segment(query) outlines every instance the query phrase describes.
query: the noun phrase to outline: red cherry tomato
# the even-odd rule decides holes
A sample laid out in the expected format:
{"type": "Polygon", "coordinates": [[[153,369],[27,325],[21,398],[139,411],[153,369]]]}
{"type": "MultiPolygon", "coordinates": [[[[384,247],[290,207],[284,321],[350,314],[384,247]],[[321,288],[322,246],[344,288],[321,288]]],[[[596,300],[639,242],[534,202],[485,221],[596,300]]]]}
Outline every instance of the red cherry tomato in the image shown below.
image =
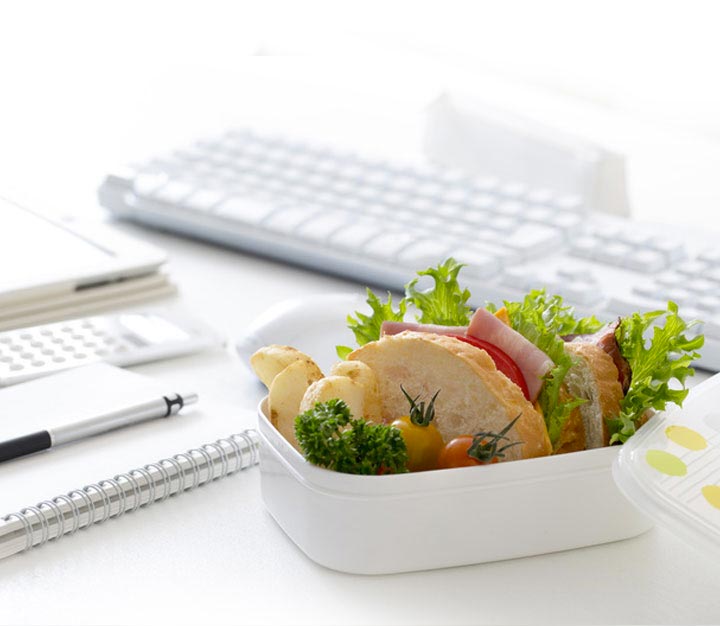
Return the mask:
{"type": "Polygon", "coordinates": [[[478,465],[485,465],[489,463],[497,463],[499,460],[497,456],[493,457],[490,461],[484,463],[473,457],[469,456],[468,452],[473,442],[473,436],[469,435],[465,435],[454,439],[444,446],[439,455],[437,465],[439,469],[473,466],[478,465]]]}
{"type": "Polygon", "coordinates": [[[499,348],[492,344],[483,340],[474,337],[463,335],[450,335],[453,337],[481,349],[485,350],[494,362],[498,370],[504,374],[507,378],[521,388],[526,399],[530,400],[530,396],[527,384],[521,370],[512,358],[499,348]]]}

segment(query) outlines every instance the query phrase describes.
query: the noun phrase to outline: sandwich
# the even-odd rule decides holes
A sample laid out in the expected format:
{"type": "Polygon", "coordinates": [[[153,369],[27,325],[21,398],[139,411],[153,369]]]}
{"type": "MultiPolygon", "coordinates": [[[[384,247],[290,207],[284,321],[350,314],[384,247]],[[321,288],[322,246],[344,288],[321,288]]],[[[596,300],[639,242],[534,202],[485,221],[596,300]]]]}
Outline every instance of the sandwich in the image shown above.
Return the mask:
{"type": "MultiPolygon", "coordinates": [[[[489,303],[473,311],[468,304],[470,292],[459,285],[458,275],[463,266],[451,258],[422,272],[405,286],[405,296],[395,304],[390,293],[385,301],[367,289],[369,312],[354,312],[346,320],[359,345],[336,347],[340,361],[326,377],[314,366],[272,367],[274,380],[267,379],[271,420],[293,445],[304,451],[296,436],[301,422],[307,426],[314,408],[325,402],[340,400],[352,416],[380,426],[395,425],[415,412],[414,422],[426,427],[431,419],[445,445],[461,437],[472,437],[473,447],[482,453],[476,458],[506,461],[573,452],[622,443],[656,410],[663,410],[668,402],[680,404],[688,393],[684,380],[694,373],[691,364],[703,343],[703,337],[679,316],[676,304],[669,302],[666,310],[641,313],[603,323],[593,316],[581,317],[559,297],[535,289],[518,302],[489,303]],[[287,406],[286,379],[302,386],[291,389],[293,401],[287,406]],[[418,289],[419,280],[432,279],[432,287],[418,289]]],[[[346,437],[351,421],[338,425],[334,437],[346,437]]],[[[260,350],[253,365],[261,375],[263,354],[260,350]]]]}

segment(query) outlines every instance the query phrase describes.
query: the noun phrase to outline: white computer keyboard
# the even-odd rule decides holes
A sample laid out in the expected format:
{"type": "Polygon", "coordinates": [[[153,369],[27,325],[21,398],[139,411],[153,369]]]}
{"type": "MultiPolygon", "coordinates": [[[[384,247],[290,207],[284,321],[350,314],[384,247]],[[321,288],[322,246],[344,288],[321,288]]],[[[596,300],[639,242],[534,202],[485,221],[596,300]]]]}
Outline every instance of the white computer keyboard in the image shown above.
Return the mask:
{"type": "Polygon", "coordinates": [[[551,190],[529,189],[520,183],[465,176],[461,173],[372,160],[358,155],[242,130],[109,174],[99,190],[100,202],[117,215],[157,227],[399,291],[413,273],[450,255],[467,265],[462,274],[474,296],[473,304],[521,297],[528,289],[542,287],[561,294],[582,312],[592,312],[606,317],[665,307],[668,298],[679,303],[683,317],[701,319],[707,342],[699,366],[720,371],[720,251],[712,234],[699,229],[686,232],[591,212],[577,198],[554,195],[551,190]]]}

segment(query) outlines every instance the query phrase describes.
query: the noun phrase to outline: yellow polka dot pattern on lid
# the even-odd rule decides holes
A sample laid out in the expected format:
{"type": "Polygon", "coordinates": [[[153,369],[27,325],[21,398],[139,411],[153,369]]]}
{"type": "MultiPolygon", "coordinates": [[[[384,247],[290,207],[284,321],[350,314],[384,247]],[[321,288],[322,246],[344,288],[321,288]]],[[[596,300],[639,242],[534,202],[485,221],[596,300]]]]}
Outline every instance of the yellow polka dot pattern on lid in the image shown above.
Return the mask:
{"type": "Polygon", "coordinates": [[[687,427],[678,425],[672,425],[665,428],[665,433],[668,439],[681,446],[694,451],[705,449],[707,446],[707,441],[701,434],[687,427]]]}
{"type": "Polygon", "coordinates": [[[646,460],[649,465],[655,469],[665,474],[672,476],[685,476],[687,473],[687,466],[680,458],[666,451],[650,449],[646,453],[646,460]]]}
{"type": "Polygon", "coordinates": [[[720,485],[710,485],[702,487],[702,494],[708,503],[716,508],[720,509],[720,485]]]}

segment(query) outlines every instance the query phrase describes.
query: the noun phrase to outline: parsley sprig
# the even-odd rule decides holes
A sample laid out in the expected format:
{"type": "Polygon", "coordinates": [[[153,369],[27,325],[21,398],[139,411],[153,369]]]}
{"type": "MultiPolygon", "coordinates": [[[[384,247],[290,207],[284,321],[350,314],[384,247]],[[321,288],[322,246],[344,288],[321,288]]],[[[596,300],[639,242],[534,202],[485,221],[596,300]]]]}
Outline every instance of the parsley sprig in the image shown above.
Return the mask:
{"type": "Polygon", "coordinates": [[[295,434],[306,459],[313,464],[343,473],[373,475],[384,473],[405,473],[408,458],[405,442],[399,430],[388,425],[369,422],[362,419],[353,419],[346,403],[338,399],[333,399],[326,402],[315,404],[313,408],[297,416],[295,422],[295,434]]]}

